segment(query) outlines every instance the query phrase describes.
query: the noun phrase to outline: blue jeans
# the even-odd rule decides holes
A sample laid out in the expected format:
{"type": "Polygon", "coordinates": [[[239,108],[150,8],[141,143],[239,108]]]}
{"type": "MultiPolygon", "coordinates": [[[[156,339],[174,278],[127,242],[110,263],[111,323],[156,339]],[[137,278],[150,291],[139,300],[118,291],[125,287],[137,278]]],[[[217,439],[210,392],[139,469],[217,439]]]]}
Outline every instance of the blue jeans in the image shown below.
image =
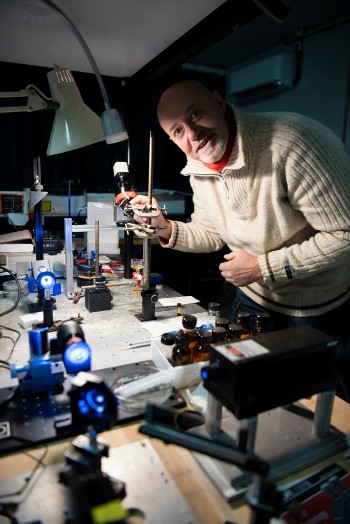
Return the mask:
{"type": "Polygon", "coordinates": [[[236,293],[232,306],[232,315],[229,322],[236,322],[237,313],[241,310],[251,314],[251,330],[255,325],[255,317],[257,312],[266,312],[270,314],[270,320],[269,329],[270,331],[286,329],[293,327],[310,326],[338,339],[340,353],[344,347],[349,337],[350,311],[350,299],[340,306],[326,313],[317,316],[301,317],[296,317],[275,312],[256,303],[243,292],[238,287],[236,293]]]}

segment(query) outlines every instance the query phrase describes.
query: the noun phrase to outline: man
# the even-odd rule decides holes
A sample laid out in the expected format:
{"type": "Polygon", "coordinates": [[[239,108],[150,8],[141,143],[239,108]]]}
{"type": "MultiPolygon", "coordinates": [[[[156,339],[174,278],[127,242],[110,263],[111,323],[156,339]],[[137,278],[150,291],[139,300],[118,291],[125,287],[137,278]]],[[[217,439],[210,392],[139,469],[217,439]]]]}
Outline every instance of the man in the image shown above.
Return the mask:
{"type": "MultiPolygon", "coordinates": [[[[211,92],[199,83],[192,81],[182,81],[168,88],[160,98],[157,113],[160,125],[170,138],[187,156],[187,163],[181,174],[189,176],[193,192],[194,212],[189,223],[167,220],[162,215],[152,221],[153,225],[159,226],[160,243],[165,247],[188,252],[210,252],[219,250],[226,244],[231,251],[219,267],[223,278],[238,288],[233,307],[233,321],[239,309],[254,313],[265,310],[270,313],[274,329],[279,329],[306,324],[346,340],[349,320],[350,286],[350,161],[340,140],[328,129],[311,119],[293,113],[247,113],[228,105],[217,91],[211,92]]],[[[133,204],[147,201],[145,197],[139,196],[132,200],[133,204]]]]}

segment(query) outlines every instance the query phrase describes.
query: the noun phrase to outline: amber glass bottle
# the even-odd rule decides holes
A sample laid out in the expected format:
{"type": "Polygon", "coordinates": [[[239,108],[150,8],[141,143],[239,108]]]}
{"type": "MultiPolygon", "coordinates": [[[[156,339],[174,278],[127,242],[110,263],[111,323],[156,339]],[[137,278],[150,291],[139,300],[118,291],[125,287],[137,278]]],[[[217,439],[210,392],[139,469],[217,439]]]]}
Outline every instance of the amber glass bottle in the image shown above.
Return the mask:
{"type": "Polygon", "coordinates": [[[230,323],[228,327],[228,329],[226,333],[226,339],[228,342],[231,341],[238,340],[241,338],[242,334],[242,327],[240,324],[234,323],[230,323]]]}
{"type": "Polygon", "coordinates": [[[224,327],[226,331],[227,331],[229,324],[229,320],[226,318],[222,317],[218,317],[215,322],[215,326],[224,327]]]}
{"type": "Polygon", "coordinates": [[[261,333],[267,333],[269,330],[269,325],[270,315],[267,313],[263,312],[259,312],[256,314],[256,318],[255,325],[252,331],[252,335],[257,335],[261,333]]]}
{"type": "Polygon", "coordinates": [[[212,331],[208,330],[202,330],[199,335],[199,342],[195,349],[194,359],[193,362],[195,363],[209,360],[210,356],[210,345],[213,339],[213,335],[212,331]]]}
{"type": "Polygon", "coordinates": [[[196,329],[197,319],[194,315],[183,315],[182,322],[182,327],[179,333],[183,333],[187,334],[190,338],[188,346],[191,352],[191,356],[193,361],[194,353],[195,349],[199,341],[199,335],[196,329]]]}
{"type": "Polygon", "coordinates": [[[215,326],[212,332],[213,334],[213,342],[216,344],[224,343],[225,342],[226,334],[226,329],[220,326],[215,326]]]}
{"type": "Polygon", "coordinates": [[[241,325],[242,326],[242,330],[241,339],[245,339],[250,337],[251,335],[250,320],[250,314],[247,312],[239,311],[237,315],[237,324],[241,325]]]}
{"type": "Polygon", "coordinates": [[[172,366],[175,367],[190,364],[192,363],[192,352],[189,347],[190,341],[190,337],[187,333],[179,332],[175,337],[175,344],[172,351],[171,362],[172,366]]]}

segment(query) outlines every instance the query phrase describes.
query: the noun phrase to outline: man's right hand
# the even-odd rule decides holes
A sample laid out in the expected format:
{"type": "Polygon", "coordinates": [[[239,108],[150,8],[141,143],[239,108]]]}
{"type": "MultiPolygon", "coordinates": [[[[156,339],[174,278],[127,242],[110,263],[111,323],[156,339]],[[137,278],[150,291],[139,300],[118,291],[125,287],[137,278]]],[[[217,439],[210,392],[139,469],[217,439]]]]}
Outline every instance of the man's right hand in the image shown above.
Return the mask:
{"type": "MultiPolygon", "coordinates": [[[[171,222],[166,220],[161,212],[157,217],[151,219],[151,225],[158,228],[158,236],[163,238],[167,240],[171,238],[172,226],[171,222]]],[[[145,195],[138,195],[129,202],[133,206],[139,204],[143,205],[148,203],[148,197],[145,195]]],[[[134,213],[134,220],[141,224],[147,223],[147,219],[138,216],[134,213]]],[[[158,208],[159,206],[156,199],[152,197],[152,207],[158,208]]]]}

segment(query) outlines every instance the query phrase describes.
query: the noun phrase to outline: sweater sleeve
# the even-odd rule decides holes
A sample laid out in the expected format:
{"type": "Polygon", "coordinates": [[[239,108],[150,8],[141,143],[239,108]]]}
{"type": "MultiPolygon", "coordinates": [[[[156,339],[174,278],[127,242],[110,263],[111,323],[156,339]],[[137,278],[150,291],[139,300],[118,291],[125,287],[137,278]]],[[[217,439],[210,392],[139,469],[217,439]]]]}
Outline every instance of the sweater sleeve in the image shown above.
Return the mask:
{"type": "Polygon", "coordinates": [[[298,134],[298,138],[292,151],[288,151],[288,157],[282,162],[285,167],[285,174],[288,198],[291,206],[302,214],[315,233],[302,242],[273,251],[258,257],[259,263],[265,280],[278,281],[297,279],[302,279],[321,272],[328,269],[331,264],[335,269],[346,261],[350,261],[350,161],[340,140],[330,130],[312,121],[303,132],[298,134]]]}
{"type": "Polygon", "coordinates": [[[192,175],[190,180],[194,193],[193,199],[194,205],[194,211],[191,216],[191,221],[187,223],[176,221],[172,221],[172,235],[168,242],[161,240],[161,246],[171,248],[185,252],[200,253],[206,253],[218,251],[226,244],[217,231],[207,207],[211,205],[210,198],[210,192],[201,190],[196,183],[196,177],[192,175]]]}

